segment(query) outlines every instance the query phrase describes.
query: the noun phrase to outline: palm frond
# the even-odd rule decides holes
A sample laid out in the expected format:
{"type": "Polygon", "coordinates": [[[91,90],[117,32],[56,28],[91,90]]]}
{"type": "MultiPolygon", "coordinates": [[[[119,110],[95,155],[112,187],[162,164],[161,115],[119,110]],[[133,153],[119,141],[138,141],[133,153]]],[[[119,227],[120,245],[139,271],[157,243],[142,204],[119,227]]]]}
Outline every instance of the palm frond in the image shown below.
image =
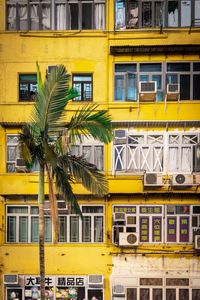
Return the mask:
{"type": "Polygon", "coordinates": [[[62,168],[58,167],[57,167],[53,169],[53,170],[56,181],[56,185],[58,192],[62,194],[63,198],[64,199],[66,203],[70,204],[71,208],[72,208],[73,212],[81,216],[82,216],[82,213],[79,206],[78,201],[75,194],[73,192],[71,185],[72,182],[73,184],[73,180],[72,177],[65,172],[62,168]]]}
{"type": "Polygon", "coordinates": [[[24,159],[26,163],[31,165],[32,164],[34,163],[34,154],[36,146],[35,142],[34,137],[31,126],[29,124],[25,124],[22,128],[22,132],[19,133],[19,144],[20,156],[24,159]]]}
{"type": "Polygon", "coordinates": [[[67,127],[68,127],[73,142],[73,137],[77,137],[80,142],[82,141],[81,134],[87,137],[88,137],[92,136],[93,138],[98,140],[104,143],[109,143],[112,139],[112,129],[111,118],[108,112],[109,111],[104,110],[94,111],[96,110],[98,106],[96,105],[88,105],[78,110],[72,118],[67,127]]]}
{"type": "Polygon", "coordinates": [[[43,86],[41,74],[40,68],[38,62],[36,62],[37,74],[37,81],[38,89],[38,93],[41,93],[42,91],[42,86],[43,86]]]}
{"type": "Polygon", "coordinates": [[[76,180],[76,181],[81,182],[86,189],[94,194],[101,196],[107,194],[108,190],[107,182],[105,177],[103,173],[98,170],[96,166],[88,162],[81,156],[77,157],[69,154],[66,154],[59,158],[60,164],[63,169],[68,171],[76,180]]]}
{"type": "Polygon", "coordinates": [[[34,109],[33,116],[33,122],[38,124],[41,132],[46,134],[59,130],[63,127],[64,123],[62,119],[64,109],[69,99],[76,96],[76,93],[69,92],[69,84],[70,76],[67,72],[65,67],[63,65],[59,65],[54,69],[52,70],[48,77],[43,84],[41,89],[38,93],[37,98],[34,109]]]}

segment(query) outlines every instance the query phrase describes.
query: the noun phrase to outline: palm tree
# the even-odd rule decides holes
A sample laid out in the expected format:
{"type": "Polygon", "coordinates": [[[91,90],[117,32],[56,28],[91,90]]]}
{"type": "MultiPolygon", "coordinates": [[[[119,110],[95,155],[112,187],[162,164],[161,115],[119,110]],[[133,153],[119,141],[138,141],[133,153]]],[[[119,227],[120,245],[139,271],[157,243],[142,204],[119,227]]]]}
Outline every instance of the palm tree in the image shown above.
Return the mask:
{"type": "Polygon", "coordinates": [[[81,213],[76,196],[73,192],[72,185],[76,181],[81,182],[91,193],[104,196],[107,192],[107,183],[104,176],[94,165],[89,163],[82,156],[76,157],[70,151],[70,141],[73,142],[77,139],[81,142],[83,136],[91,137],[105,143],[109,143],[112,138],[111,120],[107,111],[103,110],[98,110],[97,106],[91,105],[78,109],[69,122],[66,122],[65,108],[69,100],[78,96],[77,92],[69,86],[70,77],[63,65],[58,65],[43,82],[38,64],[37,65],[37,74],[38,92],[30,122],[23,126],[19,141],[21,155],[30,169],[35,163],[39,163],[38,203],[39,207],[39,242],[40,286],[41,300],[45,300],[45,268],[44,235],[44,201],[45,197],[44,186],[45,175],[47,174],[49,190],[49,200],[51,204],[51,211],[54,228],[55,242],[57,238],[57,216],[56,193],[60,193],[65,201],[68,203],[73,211],[80,215],[81,213]]]}

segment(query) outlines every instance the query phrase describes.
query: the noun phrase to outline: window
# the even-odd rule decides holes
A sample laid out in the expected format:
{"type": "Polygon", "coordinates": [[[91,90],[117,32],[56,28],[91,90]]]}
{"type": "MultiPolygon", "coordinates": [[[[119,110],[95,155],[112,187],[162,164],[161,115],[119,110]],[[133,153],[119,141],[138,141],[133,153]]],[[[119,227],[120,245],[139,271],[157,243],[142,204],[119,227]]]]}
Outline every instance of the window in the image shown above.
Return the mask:
{"type": "MultiPolygon", "coordinates": [[[[130,300],[189,300],[195,300],[199,299],[200,291],[198,283],[196,288],[193,288],[192,282],[192,278],[177,278],[173,277],[167,278],[166,277],[160,278],[132,278],[132,281],[137,280],[139,283],[139,287],[136,283],[135,286],[133,283],[128,285],[122,275],[120,279],[123,283],[125,288],[125,294],[121,297],[113,295],[113,299],[117,299],[130,300]]],[[[116,288],[113,286],[113,290],[116,288]]]]}
{"type": "Polygon", "coordinates": [[[74,101],[92,101],[92,92],[93,94],[92,87],[92,75],[88,74],[74,74],[73,77],[73,87],[78,91],[79,95],[79,96],[74,99],[74,101]]]}
{"type": "Polygon", "coordinates": [[[112,230],[113,236],[113,241],[115,244],[119,244],[119,237],[120,233],[127,233],[132,232],[137,234],[140,242],[141,243],[191,243],[194,239],[195,235],[200,233],[200,206],[184,205],[113,205],[113,226],[112,230]]]}
{"type": "Polygon", "coordinates": [[[138,89],[139,81],[155,81],[157,84],[157,88],[156,101],[164,101],[167,88],[167,84],[180,84],[180,100],[200,100],[200,66],[199,62],[180,62],[166,63],[125,63],[115,64],[115,72],[114,101],[138,101],[138,89]]]}
{"type": "Polygon", "coordinates": [[[35,74],[20,74],[19,77],[19,101],[34,101],[37,91],[37,75],[35,74]]]}
{"type": "MultiPolygon", "coordinates": [[[[7,135],[7,140],[6,159],[6,168],[7,172],[11,173],[19,171],[16,165],[16,160],[21,157],[20,156],[18,144],[19,144],[19,139],[18,135],[10,134],[11,135],[7,135]]],[[[40,170],[39,169],[39,165],[37,162],[31,169],[32,172],[40,170]]]]}
{"type": "Polygon", "coordinates": [[[82,211],[83,217],[82,222],[80,217],[76,215],[67,215],[65,211],[59,210],[59,242],[72,243],[102,243],[104,238],[103,239],[104,229],[104,210],[103,206],[82,206],[82,211]]]}
{"type": "Polygon", "coordinates": [[[14,1],[8,0],[6,1],[7,7],[7,30],[76,30],[93,29],[100,30],[105,29],[105,0],[86,0],[88,1],[80,0],[76,1],[64,0],[59,1],[53,0],[42,0],[30,1],[26,0],[22,2],[18,0],[14,1]]]}
{"type": "Polygon", "coordinates": [[[131,129],[129,130],[115,130],[115,136],[113,148],[114,155],[113,168],[114,172],[121,172],[140,171],[153,172],[157,173],[161,172],[166,173],[184,173],[189,174],[196,170],[196,162],[195,158],[196,150],[196,146],[199,142],[200,136],[198,133],[184,132],[153,132],[155,133],[145,132],[141,133],[131,129]],[[118,131],[124,132],[124,137],[118,137],[118,131]]]}
{"type": "Polygon", "coordinates": [[[159,243],[163,242],[163,207],[158,205],[156,206],[134,206],[123,205],[119,206],[113,206],[113,239],[114,243],[119,243],[119,233],[124,232],[133,232],[139,234],[139,241],[142,243],[159,243]],[[122,216],[121,218],[117,218],[120,213],[122,216]]]}
{"type": "MultiPolygon", "coordinates": [[[[102,243],[104,240],[104,206],[94,206],[96,205],[88,206],[86,205],[81,207],[83,215],[83,220],[80,216],[73,214],[69,214],[69,212],[64,201],[58,201],[58,216],[59,220],[58,233],[58,240],[62,243],[102,243]]],[[[6,209],[7,216],[6,229],[7,235],[6,239],[8,243],[38,243],[39,239],[39,210],[38,206],[20,205],[18,206],[8,205],[6,209]]],[[[45,242],[50,243],[52,242],[52,224],[49,207],[49,203],[47,200],[45,203],[45,242]]]]}
{"type": "Polygon", "coordinates": [[[78,156],[82,156],[90,163],[94,164],[99,170],[103,170],[104,162],[104,148],[103,144],[92,139],[90,139],[84,138],[81,145],[77,143],[73,145],[71,145],[71,151],[72,155],[78,156]]]}
{"type": "MultiPolygon", "coordinates": [[[[38,243],[39,239],[39,210],[37,206],[7,206],[7,243],[38,243]]],[[[46,213],[45,218],[45,242],[52,242],[52,227],[50,218],[46,213]]]]}
{"type": "Polygon", "coordinates": [[[127,0],[129,1],[121,0],[115,0],[115,25],[116,29],[154,28],[161,27],[190,27],[192,18],[199,18],[199,0],[193,0],[195,1],[187,0],[148,0],[127,0]]]}
{"type": "Polygon", "coordinates": [[[164,140],[163,138],[163,134],[142,134],[134,132],[127,132],[125,138],[121,139],[115,138],[114,145],[114,171],[121,171],[125,172],[133,170],[145,170],[148,172],[163,172],[163,144],[164,140]]]}

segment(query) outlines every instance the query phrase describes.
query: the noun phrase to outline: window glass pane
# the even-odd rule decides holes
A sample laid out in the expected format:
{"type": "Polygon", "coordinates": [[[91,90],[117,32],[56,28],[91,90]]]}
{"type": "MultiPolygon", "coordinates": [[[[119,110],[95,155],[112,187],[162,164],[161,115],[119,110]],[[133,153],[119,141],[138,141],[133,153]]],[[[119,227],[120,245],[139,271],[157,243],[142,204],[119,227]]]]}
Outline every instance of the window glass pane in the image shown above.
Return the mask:
{"type": "Polygon", "coordinates": [[[168,1],[168,26],[171,27],[178,27],[178,1],[168,1]]]}
{"type": "Polygon", "coordinates": [[[166,300],[176,300],[176,290],[174,289],[166,289],[166,300]]]}
{"type": "Polygon", "coordinates": [[[67,217],[65,216],[59,216],[59,240],[58,238],[59,242],[67,242],[67,217]]]}
{"type": "Polygon", "coordinates": [[[56,29],[59,30],[63,30],[67,28],[67,22],[66,24],[67,19],[66,6],[65,4],[57,4],[56,7],[56,29]]]}
{"type": "Polygon", "coordinates": [[[70,219],[70,242],[78,242],[79,240],[79,217],[77,216],[71,216],[70,219]]]}
{"type": "Polygon", "coordinates": [[[135,64],[115,64],[115,72],[136,72],[137,68],[137,65],[135,64]]]}
{"type": "Polygon", "coordinates": [[[200,63],[199,62],[197,63],[193,63],[193,71],[200,71],[200,63]]]}
{"type": "Polygon", "coordinates": [[[92,77],[87,75],[74,75],[73,77],[73,81],[81,81],[79,82],[86,81],[90,81],[91,82],[92,81],[92,77]]]}
{"type": "Polygon", "coordinates": [[[71,145],[70,150],[71,148],[71,154],[77,156],[81,155],[80,154],[80,146],[76,145],[71,145]]]}
{"type": "Polygon", "coordinates": [[[179,300],[189,300],[189,289],[179,289],[179,300]]]}
{"type": "Polygon", "coordinates": [[[44,221],[45,233],[44,231],[45,238],[45,242],[51,242],[52,240],[52,225],[50,217],[45,217],[44,221]]]}
{"type": "Polygon", "coordinates": [[[194,74],[193,77],[193,99],[196,100],[200,100],[200,74],[196,75],[198,74],[194,74]]]}
{"type": "Polygon", "coordinates": [[[31,209],[31,214],[39,214],[39,208],[37,207],[32,206],[30,209],[31,209]]]}
{"type": "Polygon", "coordinates": [[[15,30],[16,28],[16,6],[14,5],[8,5],[7,8],[7,28],[10,30],[15,30]]]}
{"type": "Polygon", "coordinates": [[[180,100],[190,100],[190,75],[180,75],[180,100]]]}
{"type": "Polygon", "coordinates": [[[127,28],[137,28],[138,26],[138,1],[131,1],[129,2],[128,11],[127,28]]]}
{"type": "Polygon", "coordinates": [[[153,300],[162,300],[163,298],[163,290],[161,289],[153,288],[153,300]]]}
{"type": "Polygon", "coordinates": [[[7,208],[7,212],[10,214],[11,213],[21,214],[25,213],[24,214],[28,213],[28,207],[26,206],[27,207],[19,206],[10,206],[7,208]]]}
{"type": "Polygon", "coordinates": [[[166,77],[167,84],[174,84],[178,83],[178,75],[176,74],[167,74],[166,77]]]}
{"type": "Polygon", "coordinates": [[[101,206],[82,206],[82,213],[103,213],[103,207],[101,206]]]}
{"type": "Polygon", "coordinates": [[[92,154],[92,147],[90,146],[83,146],[82,149],[82,153],[84,157],[88,162],[92,163],[92,157],[93,159],[92,154]]]}
{"type": "Polygon", "coordinates": [[[7,161],[15,161],[17,157],[17,146],[9,146],[7,149],[7,161]]]}
{"type": "Polygon", "coordinates": [[[16,242],[16,217],[12,216],[8,216],[7,219],[7,241],[10,242],[16,242]]]}
{"type": "Polygon", "coordinates": [[[150,300],[150,290],[147,288],[140,288],[140,300],[150,300]]]}
{"type": "Polygon", "coordinates": [[[94,242],[103,242],[103,216],[94,216],[94,242]]]}
{"type": "Polygon", "coordinates": [[[190,71],[190,63],[167,63],[167,71],[174,72],[186,71],[190,71]]]}
{"type": "Polygon", "coordinates": [[[105,4],[103,3],[95,3],[95,29],[101,29],[101,30],[105,29],[105,4]]]}
{"type": "Polygon", "coordinates": [[[165,17],[164,10],[164,3],[159,1],[160,2],[155,2],[154,8],[155,12],[154,11],[155,17],[155,27],[165,26],[163,25],[165,25],[164,20],[164,15],[165,17]]]}
{"type": "Polygon", "coordinates": [[[81,94],[81,85],[82,87],[81,83],[73,83],[73,86],[77,91],[79,95],[79,96],[73,99],[74,100],[79,100],[80,101],[82,97],[81,94]]]}
{"type": "Polygon", "coordinates": [[[152,27],[152,3],[150,2],[142,2],[142,27],[152,27]]]}
{"type": "Polygon", "coordinates": [[[137,289],[135,288],[127,288],[127,300],[137,300],[137,289]]]}
{"type": "Polygon", "coordinates": [[[92,4],[90,3],[82,3],[82,29],[92,29],[92,4]]]}
{"type": "Polygon", "coordinates": [[[75,30],[79,28],[79,22],[78,24],[79,16],[78,4],[74,3],[70,3],[69,5],[70,9],[69,14],[70,12],[70,27],[69,29],[75,30]]]}
{"type": "Polygon", "coordinates": [[[20,216],[19,219],[19,242],[28,242],[28,217],[22,216],[20,216]]]}
{"type": "Polygon", "coordinates": [[[190,223],[189,225],[190,221],[189,223],[189,217],[180,217],[180,242],[189,242],[189,231],[190,225],[189,227],[190,223]]]}
{"type": "Polygon", "coordinates": [[[125,79],[124,75],[115,75],[115,100],[117,101],[121,101],[119,100],[124,101],[125,99],[125,79]]]}
{"type": "Polygon", "coordinates": [[[195,11],[195,19],[199,19],[200,17],[200,0],[195,0],[195,8],[194,13],[195,11]]]}
{"type": "Polygon", "coordinates": [[[181,1],[181,27],[187,27],[191,25],[191,1],[186,0],[182,0],[184,1],[181,1]]]}
{"type": "Polygon", "coordinates": [[[34,4],[32,5],[31,3],[30,9],[30,13],[31,17],[30,20],[31,20],[30,24],[31,30],[38,30],[39,28],[39,6],[38,4],[34,4]]]}
{"type": "Polygon", "coordinates": [[[84,216],[82,222],[82,241],[85,242],[91,242],[91,217],[88,216],[84,216]]]}
{"type": "Polygon", "coordinates": [[[159,63],[141,63],[140,66],[140,72],[161,72],[162,70],[162,65],[159,63]]]}
{"type": "Polygon", "coordinates": [[[97,167],[99,170],[103,170],[103,146],[95,146],[94,149],[94,163],[97,167]]]}
{"type": "Polygon", "coordinates": [[[195,300],[200,299],[200,289],[192,289],[192,300],[195,300]]]}
{"type": "Polygon", "coordinates": [[[19,4],[18,8],[19,20],[19,24],[20,30],[25,30],[28,28],[27,24],[28,26],[27,21],[27,16],[28,14],[27,5],[19,4]]]}
{"type": "Polygon", "coordinates": [[[176,217],[168,217],[167,220],[167,242],[176,242],[176,231],[177,221],[176,217]]]}
{"type": "Polygon", "coordinates": [[[136,75],[134,74],[128,74],[127,85],[127,100],[136,101],[137,99],[137,84],[136,75]]]}
{"type": "Polygon", "coordinates": [[[31,217],[31,243],[32,241],[34,243],[39,242],[39,217],[35,216],[31,217]]]}
{"type": "Polygon", "coordinates": [[[49,30],[51,27],[51,23],[50,19],[51,15],[51,6],[48,4],[42,4],[42,29],[45,30],[49,30]]]}
{"type": "Polygon", "coordinates": [[[91,83],[84,83],[83,86],[83,99],[86,101],[90,101],[92,98],[92,87],[91,83]]]}
{"type": "Polygon", "coordinates": [[[125,28],[125,0],[118,0],[114,3],[116,4],[115,11],[116,12],[115,15],[116,19],[115,20],[115,25],[116,29],[125,28]]]}

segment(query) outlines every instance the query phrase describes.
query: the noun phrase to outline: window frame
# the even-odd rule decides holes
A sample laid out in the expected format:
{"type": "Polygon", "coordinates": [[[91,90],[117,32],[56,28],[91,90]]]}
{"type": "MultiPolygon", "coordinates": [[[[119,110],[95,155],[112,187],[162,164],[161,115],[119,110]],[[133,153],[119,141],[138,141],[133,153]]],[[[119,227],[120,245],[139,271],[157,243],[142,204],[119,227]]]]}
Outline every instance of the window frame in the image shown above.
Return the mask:
{"type": "Polygon", "coordinates": [[[81,88],[81,92],[79,96],[73,99],[73,102],[92,102],[93,100],[93,74],[91,73],[72,73],[72,85],[76,90],[76,84],[80,84],[81,88]],[[90,85],[91,91],[91,95],[90,97],[86,97],[84,96],[85,90],[85,85],[90,85]],[[90,81],[86,80],[79,80],[81,81],[74,80],[75,75],[76,76],[81,77],[91,77],[91,79],[90,81]]]}
{"type": "MultiPolygon", "coordinates": [[[[37,87],[37,74],[35,73],[19,73],[18,76],[18,92],[19,102],[33,102],[35,101],[35,97],[36,95],[31,96],[31,92],[32,92],[30,87],[31,83],[32,85],[36,85],[37,87]],[[21,87],[20,89],[21,84],[27,84],[28,86],[28,97],[24,98],[21,97],[21,87]],[[34,74],[35,78],[35,81],[29,80],[20,80],[20,76],[30,76],[28,75],[33,76],[34,74]]],[[[35,92],[36,94],[38,90],[36,87],[37,91],[35,92]]]]}
{"type": "Polygon", "coordinates": [[[24,26],[27,28],[22,28],[20,25],[20,15],[19,17],[20,6],[18,2],[14,3],[10,0],[6,0],[6,30],[10,31],[17,30],[15,31],[22,30],[40,30],[38,31],[45,30],[105,30],[106,22],[106,0],[89,0],[85,1],[81,0],[77,0],[73,1],[69,0],[60,0],[62,1],[54,0],[47,0],[44,2],[41,0],[36,0],[32,5],[37,5],[37,9],[38,13],[37,17],[38,23],[38,28],[31,28],[31,7],[31,3],[27,0],[23,3],[27,8],[26,15],[26,23],[24,26]],[[91,4],[92,15],[91,16],[91,28],[83,28],[83,4],[91,4]],[[78,14],[77,18],[78,24],[77,28],[71,29],[71,25],[69,19],[70,14],[69,10],[71,4],[78,4],[78,14]],[[62,28],[58,28],[57,19],[57,5],[64,5],[65,14],[66,20],[65,24],[63,24],[62,28]],[[15,16],[15,20],[13,24],[13,28],[8,28],[12,25],[9,26],[10,22],[8,20],[9,6],[15,7],[15,12],[13,12],[15,16]],[[49,27],[45,25],[45,22],[43,22],[43,16],[45,18],[43,14],[42,7],[46,5],[45,7],[49,7],[49,27]],[[102,5],[102,8],[100,10],[103,15],[102,19],[98,19],[97,24],[95,18],[98,14],[97,9],[98,5],[102,5]]]}
{"type": "Polygon", "coordinates": [[[153,0],[142,0],[137,2],[137,6],[135,8],[131,8],[129,3],[127,2],[129,1],[125,1],[122,5],[124,6],[117,9],[117,0],[115,0],[115,21],[114,19],[115,26],[115,30],[124,30],[131,29],[131,30],[140,28],[141,29],[146,30],[156,28],[190,28],[191,24],[191,20],[193,20],[195,15],[195,4],[198,3],[194,1],[190,1],[190,17],[188,20],[188,25],[183,25],[182,27],[182,22],[184,19],[183,13],[182,2],[181,0],[177,0],[178,4],[177,21],[178,22],[177,26],[169,26],[169,2],[172,2],[172,0],[159,0],[161,1],[153,0]],[[145,3],[150,3],[151,9],[151,16],[150,20],[151,26],[143,26],[143,4],[145,3]],[[156,25],[155,15],[156,13],[156,5],[159,1],[162,5],[162,10],[160,14],[160,20],[161,20],[159,25],[156,25]],[[137,17],[133,14],[133,18],[137,18],[137,22],[134,22],[132,26],[130,26],[130,21],[132,20],[130,10],[137,8],[138,8],[138,12],[137,17]],[[117,19],[118,14],[116,10],[124,8],[124,13],[122,10],[121,13],[121,21],[122,21],[121,25],[116,21],[120,19],[117,19]]]}
{"type": "MultiPolygon", "coordinates": [[[[194,70],[194,66],[198,61],[166,61],[167,62],[161,61],[155,61],[153,62],[115,62],[113,65],[114,82],[113,91],[113,98],[114,102],[119,103],[128,101],[129,102],[135,102],[139,101],[138,92],[139,83],[140,79],[140,76],[145,75],[149,76],[148,81],[151,81],[153,76],[157,75],[161,76],[161,88],[157,89],[156,102],[165,102],[165,97],[167,89],[167,83],[168,79],[167,79],[169,75],[177,75],[179,85],[180,83],[180,77],[184,75],[189,75],[189,80],[190,94],[189,99],[180,99],[180,101],[200,101],[200,94],[198,99],[194,99],[194,95],[195,95],[193,83],[194,76],[200,76],[200,70],[194,70]],[[134,74],[136,79],[136,100],[132,100],[127,98],[128,92],[127,78],[128,74],[134,74]],[[125,95],[123,99],[116,99],[116,76],[123,76],[124,78],[123,85],[124,89],[125,90],[121,92],[125,95]],[[178,63],[186,64],[190,64],[190,71],[167,71],[168,64],[180,64],[178,63]],[[140,71],[140,67],[143,64],[150,64],[148,65],[157,64],[161,64],[161,71],[140,71]],[[133,69],[136,64],[136,71],[129,71],[127,68],[127,71],[120,71],[116,70],[116,65],[125,65],[123,66],[129,65],[129,66],[133,65],[133,69]],[[161,98],[159,94],[163,96],[161,98]]],[[[180,91],[182,86],[180,85],[180,91]]],[[[155,81],[157,80],[152,80],[155,81]]],[[[181,97],[181,92],[180,95],[181,97]]]]}

